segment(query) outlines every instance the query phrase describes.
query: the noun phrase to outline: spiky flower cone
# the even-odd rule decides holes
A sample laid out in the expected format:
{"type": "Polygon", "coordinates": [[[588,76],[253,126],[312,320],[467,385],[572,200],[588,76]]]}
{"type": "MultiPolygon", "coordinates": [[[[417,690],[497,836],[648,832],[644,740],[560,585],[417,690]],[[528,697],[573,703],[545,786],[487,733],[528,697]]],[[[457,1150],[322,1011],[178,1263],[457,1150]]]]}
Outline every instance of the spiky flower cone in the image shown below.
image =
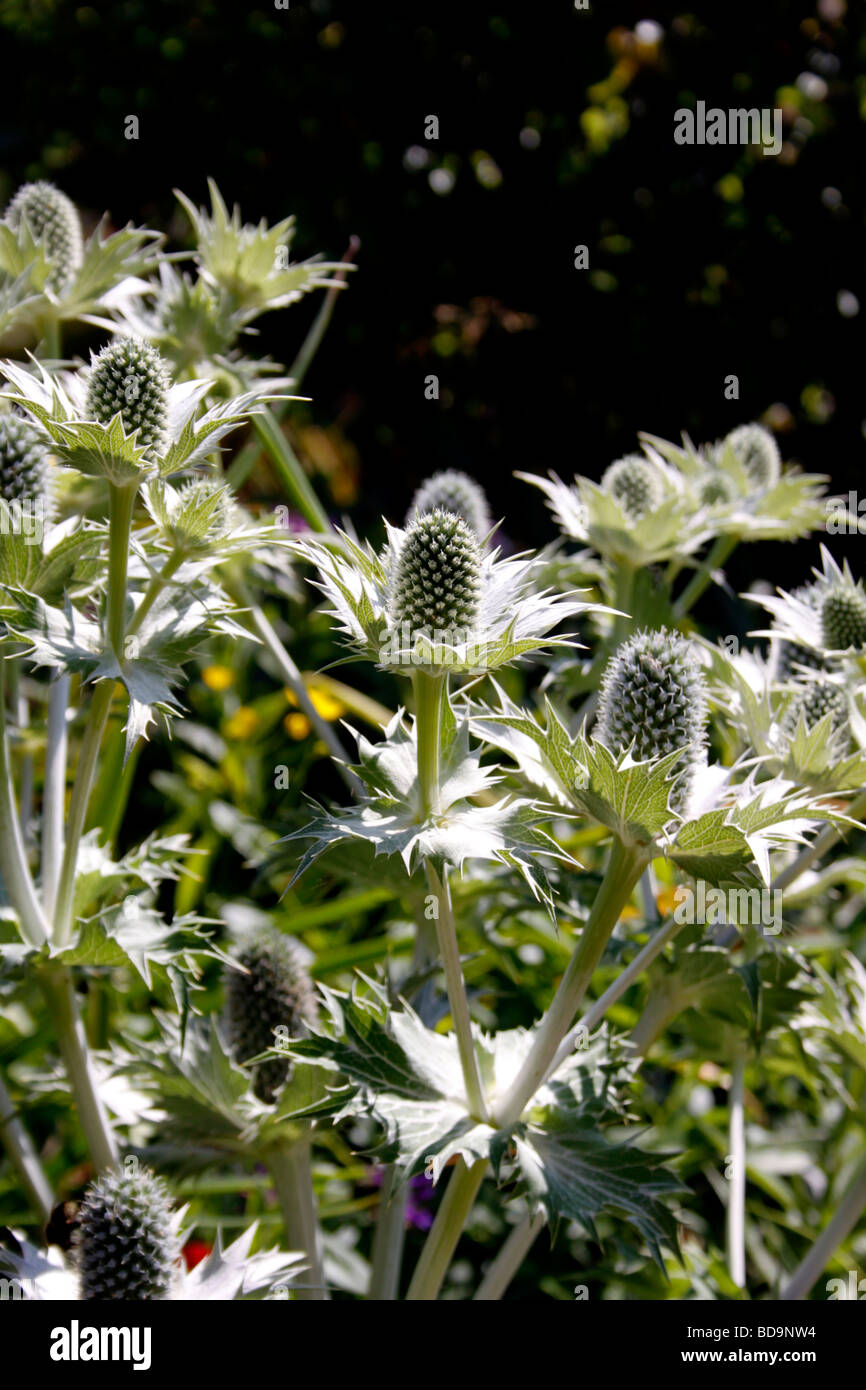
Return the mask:
{"type": "Polygon", "coordinates": [[[662,504],[663,494],[661,479],[657,470],[649,460],[638,454],[630,454],[612,463],[602,476],[601,487],[615,498],[629,518],[636,521],[662,504]]]}
{"type": "Polygon", "coordinates": [[[133,1171],[109,1172],[90,1185],[80,1208],[73,1239],[80,1279],[81,1298],[87,1300],[162,1300],[169,1296],[179,1252],[177,1240],[173,1230],[170,1198],[165,1184],[148,1169],[140,1167],[133,1171]]]}
{"type": "Polygon", "coordinates": [[[419,516],[440,509],[459,516],[474,533],[477,539],[483,543],[493,527],[485,495],[480,486],[468,475],[458,470],[445,470],[436,473],[422,483],[414,497],[407,516],[407,524],[411,524],[419,516]]]}
{"type": "MultiPolygon", "coordinates": [[[[317,1009],[312,982],[295,943],[275,928],[266,928],[258,932],[236,952],[235,958],[246,973],[235,970],[227,971],[227,1022],[231,1049],[237,1061],[243,1063],[275,1046],[275,1028],[286,1028],[288,1038],[304,1036],[307,1025],[316,1021],[317,1009]]],[[[257,1097],[266,1104],[272,1104],[291,1071],[288,1059],[274,1058],[260,1064],[255,1069],[253,1088],[257,1097]]]]}
{"type": "Polygon", "coordinates": [[[866,646],[866,594],[859,583],[843,582],[826,587],[821,605],[821,621],[823,645],[830,650],[841,651],[851,648],[861,649],[866,646]]]}
{"type": "Polygon", "coordinates": [[[8,503],[27,503],[47,506],[49,487],[49,449],[35,429],[20,417],[5,412],[0,415],[0,497],[8,503]]]}
{"type": "Polygon", "coordinates": [[[809,681],[791,701],[781,721],[781,726],[786,735],[793,736],[802,716],[808,729],[813,728],[828,713],[831,717],[831,732],[835,733],[848,725],[848,706],[844,691],[829,681],[809,681]]]}
{"type": "Polygon", "coordinates": [[[86,413],[88,418],[107,425],[120,412],[126,435],[138,431],[138,444],[158,453],[164,441],[167,418],[167,402],[170,380],[166,364],[156,349],[144,340],[123,337],[103,348],[93,363],[87,393],[86,413]]]}
{"type": "MultiPolygon", "coordinates": [[[[782,682],[798,676],[797,667],[801,666],[820,671],[832,670],[833,663],[816,652],[812,649],[782,638],[778,643],[775,672],[775,681],[782,682]]],[[[826,584],[811,583],[800,586],[792,591],[792,595],[817,613],[821,608],[823,598],[826,588],[826,584]]]]}
{"type": "Polygon", "coordinates": [[[81,265],[83,257],[83,244],[79,216],[71,200],[47,180],[24,184],[18,189],[8,207],[5,220],[16,231],[20,228],[22,221],[26,222],[34,239],[43,249],[51,271],[46,283],[48,288],[57,294],[68,285],[81,265]]]}
{"type": "Polygon", "coordinates": [[[706,506],[722,504],[733,501],[736,494],[734,482],[729,476],[718,469],[714,469],[705,476],[699,486],[699,497],[701,504],[706,506]]]}
{"type": "Polygon", "coordinates": [[[706,762],[706,733],[707,711],[706,686],[702,666],[692,645],[677,633],[663,629],[635,634],[618,648],[609,661],[603,677],[595,737],[617,756],[631,747],[635,761],[657,758],[682,748],[686,750],[679,769],[681,775],[672,792],[669,804],[679,812],[685,808],[696,771],[706,762]]]}
{"type": "Polygon", "coordinates": [[[781,472],[781,459],[776,441],[770,432],[758,424],[746,424],[732,431],[725,440],[745,469],[755,486],[767,490],[778,482],[781,472]]]}
{"type": "Polygon", "coordinates": [[[440,509],[419,517],[408,529],[396,563],[392,587],[391,616],[395,625],[407,624],[412,632],[470,632],[477,620],[481,591],[481,552],[475,534],[458,515],[440,509]]]}

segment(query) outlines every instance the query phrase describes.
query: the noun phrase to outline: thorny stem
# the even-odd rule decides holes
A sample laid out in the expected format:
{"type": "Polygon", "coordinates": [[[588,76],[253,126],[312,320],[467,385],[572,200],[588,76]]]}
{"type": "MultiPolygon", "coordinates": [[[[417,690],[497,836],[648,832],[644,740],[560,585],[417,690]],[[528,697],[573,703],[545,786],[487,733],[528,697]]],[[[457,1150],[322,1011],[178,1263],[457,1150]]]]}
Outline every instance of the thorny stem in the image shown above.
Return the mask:
{"type": "Polygon", "coordinates": [[[13,1103],[4,1083],[0,1077],[0,1135],[11,1161],[16,1169],[42,1221],[47,1223],[54,1205],[53,1195],[32,1140],[13,1103]]]}
{"type": "Polygon", "coordinates": [[[296,1142],[274,1148],[268,1155],[268,1162],[282,1209],[288,1249],[304,1251],[307,1261],[307,1268],[299,1277],[303,1282],[294,1288],[295,1297],[300,1301],[325,1301],[329,1299],[324,1273],[320,1230],[312,1178],[310,1136],[306,1136],[296,1142]]]}
{"type": "Polygon", "coordinates": [[[866,1158],[859,1166],[831,1221],[812,1246],[808,1253],[779,1295],[780,1300],[788,1301],[805,1299],[833,1254],[852,1232],[866,1209],[866,1158]]]}
{"type": "Polygon", "coordinates": [[[729,1157],[730,1173],[727,1210],[727,1245],[729,1274],[736,1287],[743,1289],[746,1285],[745,1229],[746,1153],[744,1115],[744,1058],[740,1056],[734,1060],[729,1098],[729,1157]]]}

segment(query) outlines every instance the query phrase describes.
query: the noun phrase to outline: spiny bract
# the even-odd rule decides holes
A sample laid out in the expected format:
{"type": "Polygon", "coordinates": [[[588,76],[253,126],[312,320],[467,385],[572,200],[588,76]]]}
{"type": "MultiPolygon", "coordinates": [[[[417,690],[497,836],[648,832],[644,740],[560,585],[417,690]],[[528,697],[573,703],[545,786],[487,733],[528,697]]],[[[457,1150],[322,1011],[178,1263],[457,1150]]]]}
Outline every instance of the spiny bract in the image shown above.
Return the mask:
{"type": "Polygon", "coordinates": [[[418,517],[408,530],[397,558],[392,588],[391,618],[395,625],[407,624],[412,631],[464,633],[471,630],[477,618],[481,591],[481,553],[475,535],[463,519],[453,513],[439,509],[418,517]]]}
{"type": "Polygon", "coordinates": [[[0,497],[8,503],[46,503],[49,485],[49,449],[37,431],[23,419],[11,413],[2,413],[0,417],[0,497]]]}
{"type": "Polygon", "coordinates": [[[828,681],[809,681],[794,697],[786,710],[781,723],[782,730],[789,736],[794,736],[802,716],[808,729],[812,728],[828,713],[831,717],[830,731],[834,733],[846,726],[848,722],[848,707],[845,691],[828,681]]]}
{"type": "MultiPolygon", "coordinates": [[[[317,1010],[313,986],[296,944],[276,928],[264,928],[236,951],[235,959],[245,973],[233,969],[226,974],[229,1043],[237,1062],[243,1063],[275,1046],[274,1029],[286,1028],[286,1038],[297,1038],[305,1033],[307,1025],[315,1021],[317,1010]]],[[[253,1082],[254,1094],[266,1104],[272,1104],[290,1072],[289,1059],[272,1058],[256,1066],[253,1082]]]]}
{"type": "Polygon", "coordinates": [[[773,435],[762,426],[753,423],[737,427],[724,440],[729,445],[755,485],[762,489],[770,489],[780,480],[781,462],[779,450],[773,435]]]}
{"type": "Polygon", "coordinates": [[[859,583],[842,582],[826,587],[821,605],[821,624],[823,645],[831,651],[842,651],[853,647],[859,649],[866,647],[866,594],[859,583]]]}
{"type": "Polygon", "coordinates": [[[167,402],[170,380],[166,364],[156,349],[144,340],[122,337],[106,346],[94,360],[88,386],[86,410],[87,418],[106,425],[120,412],[124,431],[128,436],[137,430],[137,443],[157,453],[164,442],[167,415],[167,402]]]}
{"type": "Polygon", "coordinates": [[[485,495],[480,486],[470,477],[461,471],[452,469],[438,472],[423,482],[415,494],[407,516],[407,524],[411,524],[419,516],[439,509],[458,515],[474,533],[477,539],[483,543],[493,527],[485,495]]]}
{"type": "Polygon", "coordinates": [[[108,1172],[91,1184],[80,1207],[73,1240],[80,1280],[81,1299],[105,1300],[159,1300],[168,1298],[179,1254],[178,1243],[173,1229],[171,1204],[165,1184],[148,1169],[136,1166],[132,1171],[108,1172]]]}
{"type": "Polygon", "coordinates": [[[601,487],[615,498],[629,518],[636,521],[660,506],[663,499],[663,490],[660,475],[652,463],[642,455],[630,454],[612,463],[602,476],[601,487]]]}
{"type": "Polygon", "coordinates": [[[707,689],[701,663],[692,645],[679,634],[663,629],[638,633],[622,644],[609,660],[602,682],[596,736],[616,756],[631,748],[635,761],[646,761],[685,748],[680,777],[670,798],[673,809],[683,810],[695,772],[706,760],[707,689]]]}
{"type": "MultiPolygon", "coordinates": [[[[833,663],[812,649],[786,639],[778,641],[775,670],[775,679],[780,683],[798,676],[797,667],[801,666],[820,671],[831,670],[833,663]]],[[[816,612],[820,612],[823,598],[827,587],[825,583],[811,583],[800,586],[792,591],[792,596],[816,612]]]]}
{"type": "Polygon", "coordinates": [[[35,240],[43,249],[51,270],[46,282],[47,288],[55,292],[61,292],[73,278],[83,260],[83,244],[79,216],[71,200],[47,180],[22,185],[16,192],[7,209],[5,220],[16,231],[20,228],[22,221],[26,223],[35,240]]]}

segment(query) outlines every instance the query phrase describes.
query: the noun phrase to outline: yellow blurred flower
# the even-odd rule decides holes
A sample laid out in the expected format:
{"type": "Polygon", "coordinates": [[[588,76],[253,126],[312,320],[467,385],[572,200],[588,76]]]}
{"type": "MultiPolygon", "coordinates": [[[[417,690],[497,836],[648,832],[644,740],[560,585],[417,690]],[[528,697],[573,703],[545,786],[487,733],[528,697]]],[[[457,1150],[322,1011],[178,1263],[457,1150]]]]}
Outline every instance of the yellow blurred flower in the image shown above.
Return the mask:
{"type": "Polygon", "coordinates": [[[676,887],[667,887],[657,892],[656,901],[658,910],[661,917],[666,917],[672,914],[679,901],[676,887]]]}
{"type": "Polygon", "coordinates": [[[225,722],[223,730],[226,737],[233,740],[244,740],[249,738],[255,733],[259,726],[259,717],[255,710],[246,706],[241,706],[225,722]]]}
{"type": "Polygon", "coordinates": [[[202,678],[207,687],[213,691],[220,692],[227,690],[234,684],[234,672],[228,667],[221,665],[213,665],[205,668],[202,672],[202,678]]]}
{"type": "Polygon", "coordinates": [[[310,722],[306,715],[300,712],[295,712],[287,715],[283,722],[290,737],[299,741],[305,738],[310,734],[312,727],[310,722]]]}
{"type": "MultiPolygon", "coordinates": [[[[324,690],[312,687],[308,692],[311,703],[318,714],[327,722],[332,722],[342,717],[345,712],[345,708],[341,702],[324,690]]],[[[288,703],[294,706],[298,705],[297,697],[290,689],[286,688],[285,695],[288,703]]]]}

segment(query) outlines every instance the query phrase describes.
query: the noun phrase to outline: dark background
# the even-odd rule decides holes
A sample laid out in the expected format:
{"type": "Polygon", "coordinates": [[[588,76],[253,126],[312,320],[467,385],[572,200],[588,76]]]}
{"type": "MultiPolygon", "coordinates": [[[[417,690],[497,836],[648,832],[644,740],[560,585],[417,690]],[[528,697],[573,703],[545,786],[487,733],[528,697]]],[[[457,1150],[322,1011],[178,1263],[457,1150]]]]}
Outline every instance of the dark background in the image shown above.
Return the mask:
{"type": "MultiPolygon", "coordinates": [[[[131,219],[169,227],[181,246],[189,231],[170,194],[173,184],[204,203],[209,172],[250,221],[298,215],[294,255],[341,256],[352,233],[361,238],[359,266],[305,387],[314,398],[304,456],[330,476],[332,510],[351,509],[360,530],[382,512],[399,521],[417,481],[437,466],[460,466],[483,481],[515,544],[538,543],[552,534],[539,496],[511,477],[514,469],[599,474],[611,459],[634,446],[637,430],[705,440],[758,416],[777,428],[784,456],[831,475],[838,490],[859,487],[864,447],[861,316],[840,314],[836,296],[845,291],[866,308],[862,247],[866,89],[864,5],[702,1],[689,7],[593,0],[591,12],[576,11],[571,0],[500,4],[292,2],[290,8],[161,0],[94,7],[9,0],[0,7],[5,58],[0,124],[0,166],[7,196],[22,179],[49,176],[94,217],[108,206],[116,225],[131,219]],[[680,147],[673,140],[673,111],[700,98],[709,105],[783,107],[785,147],[777,159],[738,146],[680,147]],[[450,193],[435,193],[428,176],[443,169],[454,178],[450,193]],[[424,377],[440,378],[441,400],[424,400],[424,377]],[[573,268],[575,245],[589,247],[590,271],[573,268]],[[739,376],[740,401],[724,400],[724,378],[739,376]],[[139,116],[140,140],[124,139],[124,117],[139,116]],[[425,116],[439,117],[440,140],[424,140],[425,116]],[[659,42],[639,28],[650,17],[662,30],[659,42]],[[406,167],[413,145],[428,162],[406,167]]],[[[776,580],[804,576],[818,551],[811,542],[796,548],[738,552],[734,581],[762,567],[776,580]]],[[[264,348],[290,362],[315,309],[309,302],[261,321],[264,348]]]]}

